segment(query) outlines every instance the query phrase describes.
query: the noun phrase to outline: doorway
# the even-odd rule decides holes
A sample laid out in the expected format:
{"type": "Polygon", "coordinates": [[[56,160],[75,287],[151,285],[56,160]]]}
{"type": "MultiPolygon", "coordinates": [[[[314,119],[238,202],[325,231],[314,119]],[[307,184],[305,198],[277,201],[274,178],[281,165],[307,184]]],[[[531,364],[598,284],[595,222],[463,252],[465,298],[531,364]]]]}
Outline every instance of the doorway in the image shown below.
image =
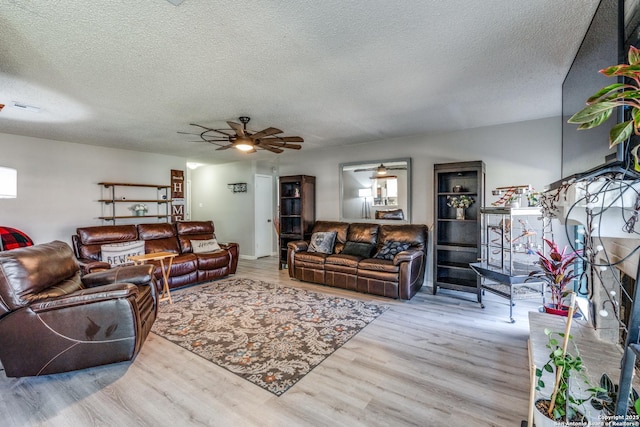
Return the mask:
{"type": "Polygon", "coordinates": [[[255,256],[257,258],[273,255],[273,237],[274,233],[273,212],[273,177],[268,175],[255,175],[255,194],[254,199],[255,213],[254,217],[255,223],[255,246],[254,250],[255,256]]]}

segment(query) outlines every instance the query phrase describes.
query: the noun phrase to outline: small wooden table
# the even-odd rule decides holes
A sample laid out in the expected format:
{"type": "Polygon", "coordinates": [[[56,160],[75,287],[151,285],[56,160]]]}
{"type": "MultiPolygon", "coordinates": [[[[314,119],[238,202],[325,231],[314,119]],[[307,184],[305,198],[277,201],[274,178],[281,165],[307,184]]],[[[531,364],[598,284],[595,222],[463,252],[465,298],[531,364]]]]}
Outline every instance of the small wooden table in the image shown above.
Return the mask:
{"type": "Polygon", "coordinates": [[[163,279],[163,286],[161,295],[158,301],[163,301],[168,300],[171,305],[172,303],[171,295],[169,288],[168,279],[172,265],[173,259],[179,254],[168,252],[158,252],[149,254],[129,256],[128,259],[136,264],[143,264],[148,261],[159,260],[163,279]],[[164,259],[168,259],[168,263],[165,267],[164,259]]]}

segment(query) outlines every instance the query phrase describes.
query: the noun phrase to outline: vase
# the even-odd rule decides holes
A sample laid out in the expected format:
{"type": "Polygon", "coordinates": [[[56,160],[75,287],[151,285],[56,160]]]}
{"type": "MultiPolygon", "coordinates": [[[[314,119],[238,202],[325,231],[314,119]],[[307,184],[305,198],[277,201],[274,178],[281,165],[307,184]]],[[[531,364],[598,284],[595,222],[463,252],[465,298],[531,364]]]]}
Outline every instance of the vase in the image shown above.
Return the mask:
{"type": "MultiPolygon", "coordinates": [[[[560,305],[549,303],[548,303],[544,305],[544,309],[545,313],[561,316],[567,317],[568,315],[569,306],[564,305],[560,305]]],[[[580,316],[580,315],[576,310],[573,317],[575,318],[580,316]]]]}
{"type": "Polygon", "coordinates": [[[567,423],[566,422],[553,420],[547,417],[542,408],[546,407],[550,401],[547,399],[540,399],[536,401],[533,415],[535,427],[559,427],[573,425],[582,425],[587,426],[588,424],[586,417],[582,413],[578,412],[577,419],[571,421],[567,423]],[[540,405],[543,401],[544,405],[540,405]]]}
{"type": "Polygon", "coordinates": [[[459,220],[464,220],[465,218],[465,212],[464,208],[456,208],[456,219],[459,220]]]}

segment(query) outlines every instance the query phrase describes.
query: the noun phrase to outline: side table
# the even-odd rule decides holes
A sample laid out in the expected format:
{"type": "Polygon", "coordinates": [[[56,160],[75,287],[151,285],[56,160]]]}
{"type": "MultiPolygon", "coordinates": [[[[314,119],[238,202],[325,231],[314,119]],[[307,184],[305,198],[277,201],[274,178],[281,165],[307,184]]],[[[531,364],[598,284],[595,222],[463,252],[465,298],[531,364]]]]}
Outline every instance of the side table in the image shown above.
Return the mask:
{"type": "Polygon", "coordinates": [[[169,287],[168,280],[173,260],[178,254],[169,252],[158,252],[149,254],[129,256],[128,259],[135,264],[143,264],[148,261],[159,261],[163,279],[163,286],[161,295],[159,299],[160,302],[168,300],[171,305],[172,301],[169,287]],[[164,264],[165,259],[169,259],[167,265],[164,264]]]}

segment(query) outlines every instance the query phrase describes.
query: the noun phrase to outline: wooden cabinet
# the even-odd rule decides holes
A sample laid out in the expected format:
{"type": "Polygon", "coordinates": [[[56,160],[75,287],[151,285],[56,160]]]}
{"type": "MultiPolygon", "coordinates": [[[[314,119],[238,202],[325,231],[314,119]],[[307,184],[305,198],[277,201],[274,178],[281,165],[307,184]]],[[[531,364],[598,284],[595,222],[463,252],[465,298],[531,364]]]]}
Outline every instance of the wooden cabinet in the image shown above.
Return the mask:
{"type": "Polygon", "coordinates": [[[116,223],[117,220],[128,220],[140,218],[152,218],[170,221],[172,201],[170,197],[170,186],[166,185],[102,182],[98,184],[102,187],[102,198],[98,201],[103,204],[103,215],[98,218],[102,220],[116,223]],[[137,211],[133,208],[138,205],[143,205],[147,208],[146,211],[137,211]]]}
{"type": "Polygon", "coordinates": [[[296,175],[294,176],[283,176],[279,178],[279,269],[283,268],[287,263],[287,245],[289,241],[305,240],[310,238],[312,228],[315,222],[315,176],[296,175]]]}
{"type": "Polygon", "coordinates": [[[434,234],[433,293],[436,294],[439,288],[475,293],[480,304],[482,292],[480,279],[468,264],[478,261],[481,256],[481,208],[484,204],[485,166],[482,161],[472,161],[441,164],[434,164],[434,234]],[[464,219],[457,218],[456,208],[448,206],[450,198],[464,196],[474,199],[470,207],[464,210],[464,219]]]}

